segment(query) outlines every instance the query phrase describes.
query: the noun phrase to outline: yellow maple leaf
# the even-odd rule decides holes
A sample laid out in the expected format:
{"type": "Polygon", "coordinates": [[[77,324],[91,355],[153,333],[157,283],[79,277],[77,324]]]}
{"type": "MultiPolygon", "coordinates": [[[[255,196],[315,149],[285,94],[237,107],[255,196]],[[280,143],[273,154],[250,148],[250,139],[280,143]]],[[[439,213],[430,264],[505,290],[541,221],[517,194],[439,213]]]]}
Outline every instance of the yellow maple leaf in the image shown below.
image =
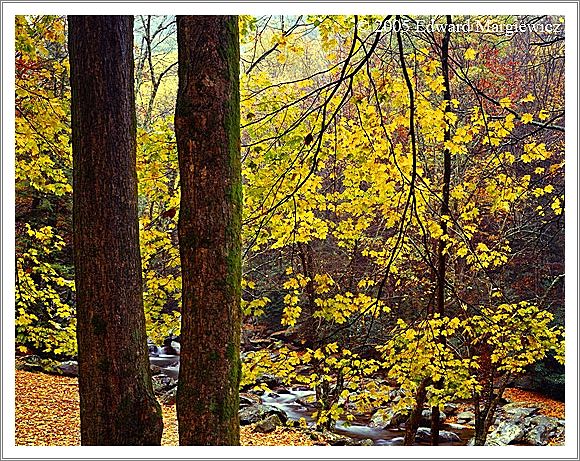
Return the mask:
{"type": "Polygon", "coordinates": [[[499,102],[501,107],[505,108],[509,108],[511,105],[511,99],[507,97],[501,98],[499,102]]]}
{"type": "Polygon", "coordinates": [[[529,113],[526,113],[522,115],[521,118],[522,123],[527,124],[533,121],[533,115],[529,113]]]}
{"type": "Polygon", "coordinates": [[[562,209],[561,202],[559,198],[555,198],[551,205],[551,207],[556,215],[560,215],[562,213],[562,209]]]}
{"type": "Polygon", "coordinates": [[[474,49],[470,48],[469,48],[465,51],[464,56],[466,60],[471,60],[475,59],[476,55],[476,51],[474,49]]]}
{"type": "Polygon", "coordinates": [[[527,93],[529,94],[524,98],[521,99],[520,102],[531,102],[535,100],[535,98],[531,93],[527,93]]]}

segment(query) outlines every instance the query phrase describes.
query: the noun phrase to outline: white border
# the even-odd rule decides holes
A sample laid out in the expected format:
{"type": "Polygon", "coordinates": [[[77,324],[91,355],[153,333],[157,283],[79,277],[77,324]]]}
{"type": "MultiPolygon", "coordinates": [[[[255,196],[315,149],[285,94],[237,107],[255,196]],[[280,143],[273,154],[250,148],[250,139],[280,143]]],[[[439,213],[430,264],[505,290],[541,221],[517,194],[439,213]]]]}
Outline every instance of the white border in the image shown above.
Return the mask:
{"type": "Polygon", "coordinates": [[[239,458],[243,459],[308,458],[332,459],[343,458],[389,458],[471,459],[476,458],[547,459],[551,458],[578,459],[577,435],[578,431],[577,383],[578,309],[577,288],[578,186],[577,131],[578,39],[577,2],[517,3],[513,2],[445,3],[416,2],[332,3],[297,2],[265,3],[254,2],[240,3],[227,2],[221,3],[128,3],[106,2],[83,3],[15,2],[2,4],[3,12],[3,96],[2,119],[3,134],[2,157],[3,186],[2,195],[2,231],[3,371],[2,404],[4,426],[2,455],[11,458],[122,458],[126,457],[153,458],[239,458]],[[541,14],[564,15],[566,27],[566,181],[566,314],[567,336],[566,371],[566,423],[567,445],[560,447],[292,447],[94,447],[14,447],[14,315],[10,306],[14,306],[14,124],[14,16],[18,14],[149,14],[354,14],[449,14],[489,14],[491,10],[495,15],[512,14],[541,14]]]}

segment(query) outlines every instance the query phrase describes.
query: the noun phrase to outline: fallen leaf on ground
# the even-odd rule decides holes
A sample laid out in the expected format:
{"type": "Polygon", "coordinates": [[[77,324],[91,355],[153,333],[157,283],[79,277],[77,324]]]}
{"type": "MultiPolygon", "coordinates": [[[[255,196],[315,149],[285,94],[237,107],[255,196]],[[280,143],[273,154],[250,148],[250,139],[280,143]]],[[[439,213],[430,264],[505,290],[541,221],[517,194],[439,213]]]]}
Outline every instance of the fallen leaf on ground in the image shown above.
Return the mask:
{"type": "MultiPolygon", "coordinates": [[[[16,370],[15,389],[16,425],[16,445],[41,446],[67,446],[80,445],[80,427],[78,382],[76,378],[64,377],[16,370]]],[[[242,426],[240,433],[241,445],[253,446],[260,445],[281,446],[314,445],[313,441],[303,432],[282,426],[269,434],[255,433],[250,426],[242,426]]],[[[177,418],[175,406],[162,405],[164,421],[163,446],[178,446],[177,418]]]]}

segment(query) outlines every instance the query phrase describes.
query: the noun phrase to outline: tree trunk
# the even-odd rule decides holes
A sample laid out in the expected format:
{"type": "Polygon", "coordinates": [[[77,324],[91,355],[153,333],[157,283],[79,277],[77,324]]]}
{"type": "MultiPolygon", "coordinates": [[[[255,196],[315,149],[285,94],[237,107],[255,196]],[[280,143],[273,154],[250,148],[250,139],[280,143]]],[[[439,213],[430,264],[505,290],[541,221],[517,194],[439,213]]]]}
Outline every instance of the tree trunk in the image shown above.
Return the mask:
{"type": "Polygon", "coordinates": [[[416,392],[416,397],[415,395],[416,403],[412,411],[406,426],[404,440],[404,445],[413,445],[415,441],[417,429],[418,429],[427,395],[427,388],[432,382],[430,377],[425,377],[420,383],[416,392]]]}
{"type": "MultiPolygon", "coordinates": [[[[445,250],[446,242],[443,238],[448,235],[448,229],[447,220],[450,215],[449,203],[450,197],[451,167],[451,153],[447,147],[443,150],[444,164],[440,227],[443,233],[438,242],[437,255],[438,264],[437,271],[436,311],[444,318],[445,312],[445,298],[446,266],[447,264],[445,250]]],[[[444,99],[447,103],[445,107],[445,114],[451,113],[451,97],[449,75],[449,57],[448,55],[451,32],[452,16],[446,15],[447,29],[443,38],[441,50],[441,59],[444,84],[444,99]]],[[[431,433],[432,445],[438,445],[439,441],[440,421],[440,412],[438,406],[431,407],[431,433]]],[[[444,143],[451,140],[451,131],[449,122],[447,122],[444,132],[444,143]]],[[[442,376],[434,386],[439,389],[443,388],[445,378],[442,376]]],[[[442,336],[440,339],[441,344],[446,347],[446,337],[442,336]]]]}
{"type": "Polygon", "coordinates": [[[494,409],[491,408],[491,405],[487,405],[484,409],[480,414],[476,416],[475,422],[474,445],[479,446],[484,446],[487,439],[487,436],[492,423],[492,417],[494,413],[494,409]]]}
{"type": "Polygon", "coordinates": [[[494,393],[494,373],[492,372],[490,376],[489,383],[487,391],[487,395],[484,401],[483,408],[480,407],[479,399],[475,399],[475,426],[474,445],[483,446],[485,444],[489,430],[493,422],[497,408],[502,398],[506,388],[512,376],[509,372],[505,377],[502,383],[497,390],[497,393],[494,393]]]}
{"type": "Polygon", "coordinates": [[[153,393],[146,341],[145,320],[142,297],[142,283],[137,204],[136,137],[133,74],[133,20],[131,16],[69,16],[69,42],[72,100],[74,258],[77,308],[77,328],[81,429],[81,444],[86,445],[160,445],[163,425],[160,408],[153,393]]]}
{"type": "Polygon", "coordinates": [[[183,16],[177,18],[177,29],[179,60],[179,82],[175,121],[181,183],[181,199],[178,229],[182,272],[183,298],[181,339],[182,349],[177,399],[180,445],[239,445],[239,440],[240,320],[241,280],[241,214],[242,196],[239,117],[239,51],[237,16],[183,16]]]}

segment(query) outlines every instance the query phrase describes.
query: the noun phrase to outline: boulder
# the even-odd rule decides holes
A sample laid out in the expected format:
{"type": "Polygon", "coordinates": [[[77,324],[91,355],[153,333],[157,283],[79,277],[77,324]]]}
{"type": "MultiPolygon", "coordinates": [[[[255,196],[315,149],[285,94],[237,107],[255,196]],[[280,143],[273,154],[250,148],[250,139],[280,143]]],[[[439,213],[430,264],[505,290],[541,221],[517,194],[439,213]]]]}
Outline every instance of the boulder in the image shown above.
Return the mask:
{"type": "Polygon", "coordinates": [[[451,429],[461,431],[473,429],[468,426],[460,424],[450,423],[449,423],[445,425],[451,429]]]}
{"type": "Polygon", "coordinates": [[[325,441],[330,445],[347,445],[347,440],[348,442],[350,438],[337,434],[326,429],[324,429],[321,434],[325,441]]]}
{"type": "Polygon", "coordinates": [[[389,441],[389,445],[396,446],[403,446],[404,444],[404,437],[395,437],[389,441]]]}
{"type": "MultiPolygon", "coordinates": [[[[439,433],[439,443],[451,443],[462,442],[459,436],[453,432],[441,430],[439,433]]],[[[431,428],[420,427],[417,431],[416,436],[416,441],[421,442],[431,442],[431,428]]]]}
{"type": "Polygon", "coordinates": [[[374,446],[375,444],[373,440],[368,438],[366,438],[364,439],[357,440],[353,439],[352,445],[355,446],[374,446]]]}
{"type": "Polygon", "coordinates": [[[538,413],[539,409],[538,407],[523,407],[516,402],[514,403],[509,403],[503,406],[501,410],[506,416],[509,420],[522,420],[526,418],[530,417],[538,413]]]}
{"type": "Polygon", "coordinates": [[[149,356],[158,356],[160,351],[158,346],[149,339],[147,340],[148,352],[149,356]]]}
{"type": "Polygon", "coordinates": [[[175,337],[170,337],[165,339],[162,347],[160,348],[159,353],[165,355],[180,355],[180,344],[175,337]]]}
{"type": "Polygon", "coordinates": [[[271,374],[263,374],[256,380],[255,385],[265,384],[268,388],[272,389],[276,387],[278,387],[282,385],[282,383],[281,379],[271,374]]]}
{"type": "Polygon", "coordinates": [[[460,413],[457,415],[457,423],[460,424],[466,424],[473,425],[474,423],[475,414],[473,412],[469,411],[465,411],[460,413]]]}
{"type": "Polygon", "coordinates": [[[486,445],[497,446],[503,446],[524,441],[523,440],[525,435],[524,427],[517,421],[510,420],[501,422],[494,431],[488,434],[486,442],[486,445]]]}
{"type": "Polygon", "coordinates": [[[256,378],[254,382],[246,384],[241,390],[246,391],[252,390],[252,392],[258,393],[258,389],[253,389],[256,387],[261,385],[265,385],[269,389],[275,389],[283,386],[282,380],[276,376],[271,374],[266,373],[256,378]]]}
{"type": "Polygon", "coordinates": [[[279,419],[284,423],[288,420],[287,414],[282,410],[276,407],[260,404],[256,404],[239,409],[239,414],[240,420],[240,424],[243,425],[253,424],[263,420],[274,414],[278,415],[279,419]]]}
{"type": "Polygon", "coordinates": [[[283,424],[280,418],[277,414],[272,414],[263,420],[256,423],[253,429],[258,432],[267,433],[274,431],[278,426],[282,426],[283,424]]]}
{"type": "Polygon", "coordinates": [[[564,366],[559,364],[553,357],[549,356],[534,365],[530,366],[527,373],[518,376],[510,383],[510,387],[514,387],[520,389],[538,392],[548,397],[558,400],[564,400],[565,394],[565,371],[564,366]]]}
{"type": "Polygon", "coordinates": [[[283,395],[292,394],[292,391],[282,386],[280,386],[273,389],[277,394],[283,395]]]}
{"type": "MultiPolygon", "coordinates": [[[[431,423],[432,410],[430,409],[426,409],[422,411],[421,418],[419,424],[419,426],[426,427],[430,427],[431,423]]],[[[446,414],[444,412],[440,412],[439,416],[439,420],[442,424],[444,422],[446,418],[446,414]]]]}
{"type": "Polygon", "coordinates": [[[175,405],[176,401],[177,390],[177,386],[174,387],[163,394],[160,398],[161,402],[165,405],[175,405]]]}
{"type": "Polygon", "coordinates": [[[58,363],[55,367],[55,371],[60,374],[66,376],[74,377],[78,377],[78,362],[73,360],[69,360],[71,361],[66,361],[58,363]]]}
{"type": "Polygon", "coordinates": [[[326,429],[322,431],[322,435],[325,440],[329,445],[334,446],[365,446],[374,445],[374,442],[370,439],[355,439],[350,437],[335,433],[326,429]]]}
{"type": "Polygon", "coordinates": [[[157,374],[152,377],[153,390],[156,395],[162,395],[173,388],[177,385],[177,381],[163,374],[157,374]]]}
{"type": "Polygon", "coordinates": [[[447,416],[451,416],[456,414],[459,408],[457,404],[449,403],[445,403],[444,406],[443,411],[447,416]]]}
{"type": "Polygon", "coordinates": [[[556,418],[540,415],[539,416],[535,416],[526,421],[527,430],[522,440],[530,445],[539,446],[547,445],[549,440],[553,438],[562,436],[564,432],[564,425],[563,421],[556,418]]]}
{"type": "Polygon", "coordinates": [[[153,377],[154,376],[164,373],[163,372],[163,368],[153,364],[150,364],[150,369],[153,377]]]}
{"type": "Polygon", "coordinates": [[[240,401],[239,402],[240,408],[247,407],[252,405],[261,404],[262,402],[261,398],[257,395],[252,393],[240,393],[239,397],[240,401]]]}
{"type": "Polygon", "coordinates": [[[405,423],[408,419],[408,415],[401,412],[397,412],[390,408],[384,408],[376,411],[371,418],[369,426],[375,428],[381,428],[385,429],[391,427],[397,427],[405,423]]]}
{"type": "Polygon", "coordinates": [[[16,363],[16,368],[21,370],[35,372],[39,371],[43,371],[44,367],[43,366],[42,360],[39,356],[35,355],[31,355],[21,358],[23,359],[18,359],[16,363]]]}

